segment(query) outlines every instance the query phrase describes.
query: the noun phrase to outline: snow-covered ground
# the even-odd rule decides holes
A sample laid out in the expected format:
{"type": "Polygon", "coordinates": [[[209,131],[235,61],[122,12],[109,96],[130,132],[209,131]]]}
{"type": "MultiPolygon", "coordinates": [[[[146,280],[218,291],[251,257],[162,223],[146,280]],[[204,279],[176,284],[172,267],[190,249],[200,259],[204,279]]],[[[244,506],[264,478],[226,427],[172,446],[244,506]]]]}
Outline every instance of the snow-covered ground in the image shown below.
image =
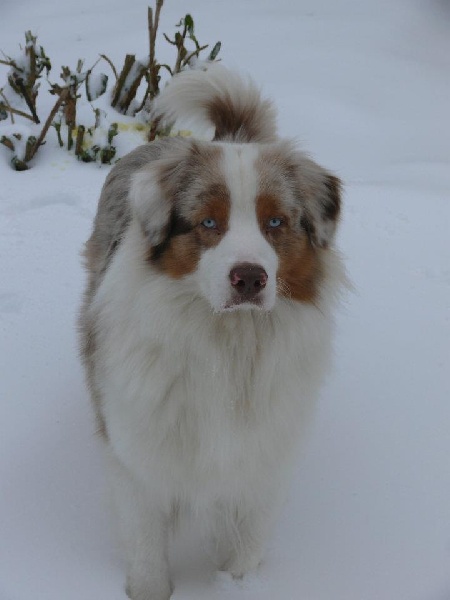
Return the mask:
{"type": "MultiPolygon", "coordinates": [[[[450,5],[447,0],[216,0],[166,0],[160,29],[169,33],[188,8],[195,17],[199,41],[223,41],[222,60],[250,72],[277,104],[282,135],[297,137],[317,160],[338,173],[346,183],[345,208],[339,238],[355,288],[338,317],[335,369],[325,389],[308,445],[294,475],[293,484],[265,562],[257,575],[239,583],[216,577],[203,550],[188,536],[174,554],[175,600],[450,600],[450,118],[450,5]]],[[[99,191],[109,167],[81,164],[57,147],[53,132],[31,170],[20,174],[9,168],[6,148],[0,154],[0,600],[124,600],[122,564],[115,548],[104,497],[100,454],[77,353],[75,320],[84,281],[79,251],[90,230],[99,191]]],[[[147,53],[146,2],[111,0],[1,0],[0,49],[14,55],[26,29],[32,29],[53,60],[53,81],[62,64],[74,65],[81,56],[91,65],[102,51],[120,65],[126,52],[147,53]]],[[[172,49],[161,42],[160,58],[170,60],[172,49]]],[[[8,69],[0,67],[0,88],[8,69]]]]}

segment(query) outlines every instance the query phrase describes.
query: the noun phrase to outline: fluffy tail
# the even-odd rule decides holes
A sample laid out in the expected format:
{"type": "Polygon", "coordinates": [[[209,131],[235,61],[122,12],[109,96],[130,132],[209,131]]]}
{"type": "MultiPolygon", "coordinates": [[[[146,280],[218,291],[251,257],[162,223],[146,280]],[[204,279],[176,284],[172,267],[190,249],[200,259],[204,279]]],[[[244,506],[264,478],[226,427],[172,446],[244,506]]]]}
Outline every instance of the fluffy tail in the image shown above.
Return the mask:
{"type": "Polygon", "coordinates": [[[241,142],[276,142],[276,113],[271,101],[262,98],[259,90],[251,79],[246,79],[218,64],[212,63],[207,70],[187,70],[176,75],[161,93],[155,102],[152,114],[153,118],[161,118],[170,122],[180,119],[184,121],[201,121],[203,125],[212,125],[215,129],[214,140],[225,140],[241,142]]]}

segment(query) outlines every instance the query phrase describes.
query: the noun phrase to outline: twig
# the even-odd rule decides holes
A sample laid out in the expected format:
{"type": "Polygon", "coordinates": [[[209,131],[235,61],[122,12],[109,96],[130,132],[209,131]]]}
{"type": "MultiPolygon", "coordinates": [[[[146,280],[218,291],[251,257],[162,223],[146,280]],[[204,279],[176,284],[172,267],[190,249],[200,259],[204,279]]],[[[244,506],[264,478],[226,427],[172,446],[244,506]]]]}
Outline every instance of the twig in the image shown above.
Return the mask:
{"type": "Polygon", "coordinates": [[[104,59],[110,66],[115,76],[117,82],[118,76],[118,74],[114,64],[113,63],[110,58],[103,54],[100,54],[100,57],[104,59]]]}
{"type": "Polygon", "coordinates": [[[155,16],[153,20],[153,12],[150,6],[148,9],[148,19],[149,41],[149,61],[151,67],[155,62],[155,47],[157,30],[159,25],[159,19],[164,0],[157,0],[155,10],[155,16]]]}
{"type": "Polygon", "coordinates": [[[148,84],[147,88],[141,107],[143,107],[148,97],[152,100],[158,94],[159,80],[159,66],[155,58],[155,53],[156,37],[159,24],[160,13],[163,5],[164,0],[157,0],[156,2],[154,19],[152,10],[149,6],[148,13],[149,50],[149,53],[148,84]]]}
{"type": "Polygon", "coordinates": [[[23,69],[17,66],[14,60],[13,60],[8,57],[2,52],[2,54],[9,60],[1,60],[0,58],[0,64],[3,64],[7,66],[11,67],[20,72],[23,72],[23,69]]]}
{"type": "Polygon", "coordinates": [[[100,61],[101,59],[101,55],[100,58],[97,59],[90,69],[86,72],[90,74],[100,61]]]}
{"type": "Polygon", "coordinates": [[[10,112],[11,114],[11,120],[14,125],[14,121],[12,115],[13,114],[26,118],[34,122],[35,122],[34,118],[32,116],[25,113],[17,109],[12,108],[11,106],[0,103],[0,107],[10,112]]]}
{"type": "Polygon", "coordinates": [[[159,117],[150,122],[152,123],[151,124],[148,136],[148,141],[150,142],[155,140],[157,135],[160,121],[159,117]]]}
{"type": "Polygon", "coordinates": [[[80,157],[83,151],[83,144],[85,131],[85,127],[83,125],[79,125],[78,127],[75,146],[75,155],[79,157],[80,157]]]}
{"type": "Polygon", "coordinates": [[[63,147],[64,145],[61,135],[61,123],[57,123],[55,122],[52,124],[55,129],[57,136],[58,142],[60,147],[63,147]]]}
{"type": "Polygon", "coordinates": [[[123,114],[126,114],[132,101],[135,97],[140,84],[142,79],[147,71],[147,66],[141,64],[141,66],[133,80],[133,81],[125,95],[119,104],[120,109],[123,114]]]}
{"type": "Polygon", "coordinates": [[[177,43],[169,38],[167,34],[163,33],[163,35],[167,42],[172,45],[177,46],[177,43]]]}
{"type": "Polygon", "coordinates": [[[37,124],[41,123],[36,112],[34,104],[29,95],[27,90],[21,77],[13,76],[14,82],[17,86],[22,94],[29,109],[33,117],[34,122],[37,124]]]}
{"type": "Polygon", "coordinates": [[[11,117],[12,124],[14,124],[14,121],[13,114],[26,118],[34,122],[34,120],[32,116],[19,110],[12,107],[10,105],[7,99],[2,90],[0,90],[0,94],[2,97],[4,101],[4,103],[0,103],[0,108],[4,109],[11,113],[10,115],[11,117]]]}
{"type": "MultiPolygon", "coordinates": [[[[29,72],[29,79],[28,84],[29,88],[33,94],[33,92],[37,77],[37,68],[36,61],[35,44],[37,38],[33,38],[31,31],[25,33],[27,44],[26,53],[29,57],[29,63],[30,67],[29,72]],[[30,45],[27,43],[31,41],[32,42],[30,45]]],[[[33,107],[35,106],[36,98],[34,97],[33,107]]],[[[36,122],[39,123],[39,121],[36,122]]]]}
{"type": "Polygon", "coordinates": [[[7,147],[7,148],[13,152],[14,152],[15,148],[13,143],[12,142],[8,137],[4,136],[3,135],[0,139],[0,143],[7,147]]]}
{"type": "Polygon", "coordinates": [[[73,136],[74,126],[70,124],[68,124],[67,127],[67,149],[70,151],[72,149],[74,141],[73,140],[73,136]]]}
{"type": "Polygon", "coordinates": [[[26,142],[26,146],[24,160],[25,164],[27,164],[31,159],[34,146],[36,142],[36,138],[33,136],[29,136],[26,142]]]}
{"type": "Polygon", "coordinates": [[[70,93],[69,88],[64,88],[61,93],[58,99],[49,115],[39,136],[30,153],[30,160],[34,157],[38,149],[42,144],[55,116],[57,112],[61,106],[66,100],[70,93]]]}
{"type": "Polygon", "coordinates": [[[188,65],[191,59],[195,56],[197,56],[198,57],[200,52],[207,48],[208,48],[209,45],[205,45],[200,47],[185,57],[182,63],[183,67],[184,66],[188,65]]]}
{"type": "Polygon", "coordinates": [[[3,88],[1,91],[0,89],[0,94],[3,99],[5,103],[5,104],[0,103],[0,109],[7,110],[11,113],[10,114],[12,124],[15,124],[12,107],[10,105],[6,97],[3,92],[3,88]]]}
{"type": "Polygon", "coordinates": [[[178,49],[177,57],[175,65],[173,69],[174,74],[176,74],[180,72],[181,71],[182,61],[186,56],[187,55],[187,51],[185,47],[184,46],[184,39],[182,39],[180,44],[176,44],[178,49]]]}
{"type": "Polygon", "coordinates": [[[125,58],[124,65],[120,74],[117,80],[112,101],[111,102],[111,106],[116,107],[120,99],[123,86],[130,71],[136,60],[134,55],[127,54],[125,58]]]}

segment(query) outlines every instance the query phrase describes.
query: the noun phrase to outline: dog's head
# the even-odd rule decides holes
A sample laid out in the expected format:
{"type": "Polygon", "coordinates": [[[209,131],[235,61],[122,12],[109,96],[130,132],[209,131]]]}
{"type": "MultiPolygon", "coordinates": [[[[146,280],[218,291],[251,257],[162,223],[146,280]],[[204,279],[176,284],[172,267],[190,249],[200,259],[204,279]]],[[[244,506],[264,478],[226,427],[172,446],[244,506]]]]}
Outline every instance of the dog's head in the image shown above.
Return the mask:
{"type": "Polygon", "coordinates": [[[306,303],[315,301],[321,277],[321,257],[333,238],[340,210],[340,181],[287,143],[255,144],[193,142],[181,145],[171,156],[155,161],[134,175],[130,192],[132,210],[148,243],[147,260],[157,269],[174,279],[189,278],[215,311],[255,308],[272,310],[278,295],[306,303]]]}

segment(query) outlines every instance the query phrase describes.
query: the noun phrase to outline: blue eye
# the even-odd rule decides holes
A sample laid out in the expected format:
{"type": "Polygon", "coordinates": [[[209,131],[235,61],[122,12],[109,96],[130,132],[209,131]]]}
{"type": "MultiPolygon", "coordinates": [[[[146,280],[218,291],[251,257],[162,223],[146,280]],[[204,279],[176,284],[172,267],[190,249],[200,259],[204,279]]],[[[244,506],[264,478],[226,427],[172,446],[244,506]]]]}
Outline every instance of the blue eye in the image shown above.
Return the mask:
{"type": "Polygon", "coordinates": [[[215,220],[210,218],[203,220],[202,223],[203,226],[209,229],[213,229],[216,228],[217,225],[215,220]]]}
{"type": "Polygon", "coordinates": [[[271,218],[269,222],[269,227],[274,228],[276,228],[280,226],[282,222],[283,221],[279,218],[271,218]]]}

